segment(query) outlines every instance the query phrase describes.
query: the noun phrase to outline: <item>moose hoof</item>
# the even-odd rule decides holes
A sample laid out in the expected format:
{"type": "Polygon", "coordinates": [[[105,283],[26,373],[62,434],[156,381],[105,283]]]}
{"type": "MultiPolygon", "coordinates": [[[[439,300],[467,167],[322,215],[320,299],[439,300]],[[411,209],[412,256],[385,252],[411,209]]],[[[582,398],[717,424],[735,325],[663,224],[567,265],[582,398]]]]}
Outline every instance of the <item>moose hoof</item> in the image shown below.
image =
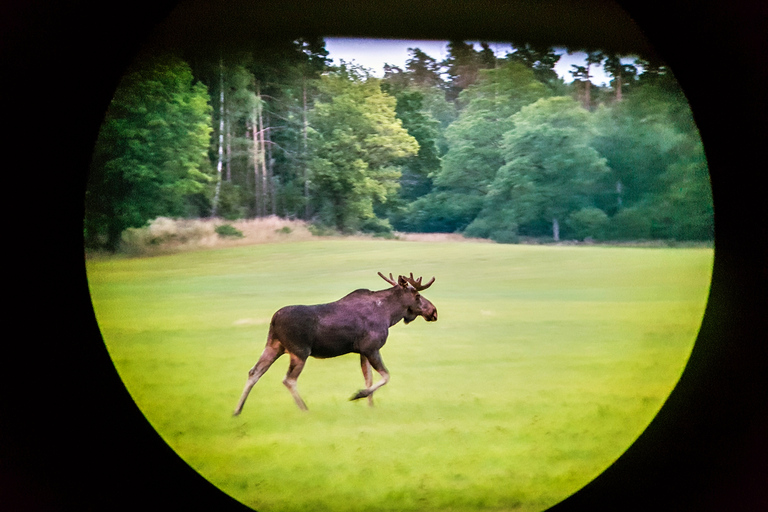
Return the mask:
{"type": "Polygon", "coordinates": [[[365,389],[359,391],[349,400],[352,401],[367,397],[372,393],[365,389]]]}

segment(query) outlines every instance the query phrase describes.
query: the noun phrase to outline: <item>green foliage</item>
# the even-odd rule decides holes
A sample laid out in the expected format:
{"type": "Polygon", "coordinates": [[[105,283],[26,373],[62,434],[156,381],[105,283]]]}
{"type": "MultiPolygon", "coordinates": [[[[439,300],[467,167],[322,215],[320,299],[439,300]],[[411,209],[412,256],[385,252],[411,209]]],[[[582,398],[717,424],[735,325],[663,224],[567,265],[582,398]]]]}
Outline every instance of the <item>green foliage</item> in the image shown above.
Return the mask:
{"type": "Polygon", "coordinates": [[[477,215],[482,207],[482,197],[478,195],[463,194],[458,192],[437,190],[414,201],[408,206],[405,212],[398,222],[398,228],[406,231],[425,232],[455,232],[463,230],[477,215]]]}
{"type": "Polygon", "coordinates": [[[228,237],[241,238],[244,236],[242,232],[233,226],[229,224],[223,224],[215,227],[215,232],[221,237],[228,237]]]}
{"type": "Polygon", "coordinates": [[[533,70],[534,74],[539,81],[553,88],[561,81],[554,70],[554,67],[560,59],[560,55],[557,55],[552,47],[531,44],[527,44],[516,45],[516,50],[512,53],[507,55],[507,60],[522,63],[533,70]]]}
{"type": "Polygon", "coordinates": [[[88,246],[117,247],[126,228],[140,229],[157,216],[188,218],[214,215],[228,220],[271,215],[305,219],[334,233],[413,231],[461,232],[502,242],[516,242],[521,237],[563,236],[581,238],[712,240],[713,210],[706,158],[685,97],[664,63],[638,60],[636,66],[621,63],[621,55],[590,52],[588,65],[574,68],[575,81],[567,85],[553,73],[558,56],[550,47],[518,43],[506,57],[498,60],[487,43],[477,48],[464,41],[451,41],[443,63],[412,47],[405,68],[388,66],[381,81],[359,67],[345,64],[331,69],[321,37],[256,42],[246,52],[188,52],[193,68],[170,54],[141,59],[122,80],[98,137],[86,199],[84,232],[88,246]],[[586,86],[590,66],[602,61],[614,80],[611,87],[586,86]],[[580,109],[564,96],[576,97],[585,108],[580,109]]]}
{"type": "Polygon", "coordinates": [[[383,203],[396,192],[401,174],[396,165],[398,160],[417,154],[419,147],[417,142],[403,127],[395,112],[396,99],[382,92],[378,79],[357,75],[355,69],[342,68],[339,72],[323,76],[320,85],[321,96],[311,113],[310,124],[311,159],[309,163],[315,208],[322,221],[343,232],[356,231],[362,222],[374,216],[374,202],[383,203]]]}
{"type": "Polygon", "coordinates": [[[610,219],[610,228],[611,238],[619,240],[646,240],[651,238],[652,217],[647,207],[635,206],[620,211],[610,219]]]}
{"type": "Polygon", "coordinates": [[[436,189],[422,201],[413,204],[408,215],[411,219],[424,218],[424,211],[443,220],[437,222],[452,231],[466,227],[477,215],[499,168],[504,164],[504,157],[500,148],[503,135],[512,128],[512,116],[525,105],[534,102],[547,94],[546,88],[534,78],[533,72],[520,63],[512,62],[503,65],[496,69],[482,70],[478,82],[461,93],[460,102],[466,105],[456,121],[449,126],[445,134],[448,150],[442,159],[442,166],[433,178],[436,189]],[[428,201],[434,204],[429,206],[423,204],[428,201]]]}
{"type": "Polygon", "coordinates": [[[597,128],[597,134],[593,142],[594,146],[606,159],[611,171],[604,179],[606,195],[600,204],[608,211],[616,211],[619,205],[629,207],[642,201],[651,195],[656,195],[662,192],[660,177],[665,171],[678,157],[679,147],[685,136],[677,130],[663,109],[634,104],[634,99],[628,98],[620,104],[612,107],[600,107],[595,114],[595,124],[597,128]],[[620,192],[615,192],[618,184],[620,184],[620,192]]]}
{"type": "Polygon", "coordinates": [[[245,218],[247,214],[247,209],[245,205],[245,199],[247,195],[241,187],[231,181],[222,181],[220,189],[217,216],[227,220],[235,220],[245,218]]]}
{"type": "Polygon", "coordinates": [[[396,115],[402,122],[402,126],[419,144],[418,154],[401,160],[400,197],[406,200],[411,200],[423,195],[431,189],[431,176],[439,170],[441,163],[438,152],[437,140],[439,135],[439,124],[424,107],[424,93],[419,90],[405,90],[396,95],[396,115]]]}
{"type": "Polygon", "coordinates": [[[701,143],[697,136],[688,137],[687,154],[676,162],[668,166],[666,172],[660,177],[665,193],[657,197],[655,203],[655,216],[657,223],[656,237],[680,240],[710,240],[714,238],[714,217],[712,195],[707,164],[701,143]]]}
{"type": "Polygon", "coordinates": [[[313,236],[323,237],[324,236],[332,236],[339,235],[339,232],[332,227],[325,224],[319,223],[313,223],[308,225],[308,229],[313,236]]]}
{"type": "Polygon", "coordinates": [[[512,118],[515,127],[506,133],[504,139],[504,152],[506,163],[499,168],[484,200],[484,207],[480,215],[496,231],[513,231],[520,225],[534,221],[563,219],[577,206],[587,201],[597,179],[608,171],[605,161],[590,145],[592,134],[590,114],[569,97],[554,97],[540,100],[524,108],[512,118]]]}
{"type": "Polygon", "coordinates": [[[514,215],[509,211],[499,212],[499,215],[481,215],[476,218],[463,230],[463,234],[468,237],[488,238],[499,243],[516,243],[519,239],[517,231],[518,225],[514,215]]]}
{"type": "Polygon", "coordinates": [[[394,238],[393,228],[388,219],[380,219],[375,217],[364,220],[360,227],[360,231],[364,233],[372,234],[376,237],[385,238],[394,238]]]}
{"type": "Polygon", "coordinates": [[[171,55],[162,55],[141,62],[124,77],[117,90],[100,131],[95,150],[86,198],[86,228],[95,243],[100,234],[104,236],[108,247],[115,248],[121,232],[127,227],[139,227],[157,216],[187,216],[190,198],[204,193],[204,185],[210,181],[207,151],[211,129],[211,109],[206,88],[202,83],[194,83],[190,68],[185,62],[171,55]]]}
{"type": "Polygon", "coordinates": [[[609,219],[605,212],[595,207],[587,207],[571,213],[566,222],[572,233],[572,236],[579,239],[591,238],[597,240],[601,240],[605,238],[607,228],[609,223],[609,219]]]}

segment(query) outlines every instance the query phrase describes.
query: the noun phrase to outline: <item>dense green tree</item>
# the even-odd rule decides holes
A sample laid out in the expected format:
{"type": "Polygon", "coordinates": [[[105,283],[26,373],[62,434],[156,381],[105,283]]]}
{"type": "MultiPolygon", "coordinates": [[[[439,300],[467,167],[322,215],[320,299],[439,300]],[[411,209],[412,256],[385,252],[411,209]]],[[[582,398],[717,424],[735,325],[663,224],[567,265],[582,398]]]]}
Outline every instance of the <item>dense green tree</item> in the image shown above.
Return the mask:
{"type": "Polygon", "coordinates": [[[626,101],[610,107],[602,106],[595,113],[595,123],[597,132],[592,145],[606,158],[611,172],[603,178],[602,191],[596,199],[598,205],[608,213],[612,214],[623,208],[631,207],[645,200],[648,196],[662,193],[662,184],[659,177],[666,171],[668,166],[678,159],[677,150],[683,138],[683,134],[676,128],[663,110],[650,108],[649,104],[637,105],[635,98],[630,97],[626,101]]]}
{"type": "MultiPolygon", "coordinates": [[[[503,136],[512,126],[511,116],[517,112],[525,105],[534,102],[548,93],[546,87],[535,79],[532,70],[518,62],[507,62],[495,69],[482,70],[477,83],[462,92],[458,102],[466,105],[455,122],[450,125],[445,134],[448,150],[442,159],[442,166],[432,179],[436,188],[433,194],[424,197],[410,208],[415,211],[425,211],[429,209],[422,203],[443,198],[437,202],[450,209],[441,215],[443,228],[453,231],[462,229],[473,220],[480,210],[489,185],[504,162],[500,146],[503,136]]],[[[411,215],[411,222],[415,222],[421,216],[411,215]]],[[[411,224],[413,229],[424,229],[411,224]]]]}
{"type": "Polygon", "coordinates": [[[406,69],[410,76],[409,80],[411,84],[421,87],[438,87],[442,86],[442,80],[440,76],[440,66],[435,59],[431,57],[418,48],[407,48],[410,56],[406,63],[406,69]]]}
{"type": "Polygon", "coordinates": [[[661,177],[665,192],[653,198],[651,211],[654,222],[652,229],[651,236],[655,238],[682,240],[712,240],[714,236],[714,216],[711,187],[709,176],[708,167],[701,142],[698,136],[687,134],[680,147],[681,158],[667,167],[666,171],[661,177]]]}
{"type": "Polygon", "coordinates": [[[593,103],[592,90],[594,87],[591,81],[591,66],[600,64],[606,56],[600,51],[587,51],[585,60],[586,66],[571,65],[572,69],[570,73],[573,77],[576,83],[581,84],[581,92],[579,92],[582,104],[585,109],[590,110],[593,108],[593,103]]]}
{"type": "Polygon", "coordinates": [[[491,69],[495,68],[497,63],[497,59],[494,51],[487,42],[480,42],[481,49],[477,55],[481,68],[486,69],[491,69]]]}
{"type": "Polygon", "coordinates": [[[502,241],[513,240],[520,226],[537,221],[551,221],[553,239],[560,240],[560,222],[572,212],[589,205],[589,198],[593,194],[596,181],[609,171],[604,158],[590,145],[593,131],[589,113],[568,97],[541,98],[512,117],[513,128],[505,134],[503,145],[505,164],[498,170],[485,198],[483,210],[476,221],[466,229],[468,234],[489,236],[502,241]]]}
{"type": "Polygon", "coordinates": [[[344,232],[356,230],[365,222],[375,218],[373,209],[376,202],[384,203],[397,190],[401,172],[395,164],[398,160],[417,153],[419,144],[403,127],[395,112],[395,98],[382,92],[379,80],[364,74],[354,68],[342,66],[340,70],[322,76],[320,87],[320,95],[310,116],[310,175],[316,212],[322,222],[344,232]]]}
{"type": "Polygon", "coordinates": [[[90,245],[116,246],[125,227],[141,225],[156,216],[223,216],[229,218],[275,214],[312,219],[343,231],[392,229],[385,217],[399,230],[458,232],[512,242],[520,236],[564,236],[581,238],[711,240],[712,206],[706,158],[686,100],[670,70],[662,62],[638,59],[633,66],[621,62],[618,55],[589,52],[585,65],[574,67],[574,85],[566,85],[552,69],[559,58],[552,48],[517,43],[504,59],[497,59],[490,45],[450,41],[447,58],[440,63],[418,48],[411,48],[404,68],[387,65],[382,81],[353,66],[328,67],[328,55],[321,37],[252,42],[233,51],[189,49],[187,55],[141,58],[122,82],[100,132],[92,166],[84,229],[90,245]],[[589,82],[591,67],[603,61],[613,87],[595,87],[589,82]],[[571,95],[576,101],[553,97],[571,95]]]}
{"type": "Polygon", "coordinates": [[[637,69],[634,65],[622,63],[620,56],[614,53],[609,53],[605,55],[604,69],[612,78],[611,85],[615,92],[615,97],[616,101],[621,101],[623,96],[624,89],[635,80],[637,73],[637,69]]]}
{"type": "Polygon", "coordinates": [[[402,122],[403,128],[416,139],[420,149],[416,155],[403,159],[400,163],[402,174],[400,192],[400,197],[406,200],[412,200],[429,192],[432,186],[431,181],[432,175],[439,170],[441,163],[438,151],[437,141],[439,134],[439,124],[424,107],[424,93],[420,90],[407,89],[396,95],[396,115],[402,122]]]}
{"type": "Polygon", "coordinates": [[[441,64],[447,76],[446,87],[446,98],[450,101],[455,101],[461,92],[476,82],[478,78],[480,69],[494,68],[495,58],[491,59],[489,55],[493,53],[486,45],[487,51],[482,53],[475,50],[473,44],[458,40],[450,40],[447,46],[447,56],[441,64]]]}
{"type": "Polygon", "coordinates": [[[183,60],[171,55],[161,55],[142,60],[123,78],[115,94],[97,139],[86,198],[85,233],[90,245],[105,245],[111,249],[116,249],[122,231],[129,227],[139,227],[155,217],[198,215],[195,197],[204,194],[206,184],[210,182],[210,164],[207,153],[211,131],[211,110],[208,93],[204,85],[194,82],[190,67],[183,60]]]}
{"type": "Polygon", "coordinates": [[[535,77],[540,81],[545,84],[553,86],[561,81],[554,69],[554,67],[560,59],[560,55],[555,52],[554,48],[546,46],[524,43],[526,44],[515,45],[515,51],[506,55],[506,59],[510,61],[523,63],[526,66],[533,70],[535,77]]]}
{"type": "Polygon", "coordinates": [[[419,154],[404,161],[402,168],[403,176],[400,197],[404,200],[411,200],[427,193],[431,188],[431,177],[439,169],[440,161],[439,156],[447,151],[444,130],[457,118],[456,104],[445,99],[444,84],[439,73],[440,67],[434,59],[425,54],[418,48],[408,48],[410,57],[406,62],[406,71],[394,66],[386,65],[382,86],[383,90],[397,99],[396,112],[408,132],[416,138],[419,144],[419,154]]]}
{"type": "Polygon", "coordinates": [[[643,230],[613,228],[614,237],[638,238],[637,233],[642,232],[646,238],[653,237],[685,239],[710,239],[712,230],[711,199],[708,178],[708,170],[699,135],[681,91],[657,75],[652,81],[642,80],[639,84],[620,104],[600,108],[596,113],[598,132],[594,145],[607,160],[612,171],[606,178],[604,192],[596,201],[609,213],[616,216],[617,227],[632,215],[643,217],[643,230]],[[681,231],[673,226],[689,226],[681,231]],[[680,215],[672,212],[678,206],[680,215]],[[623,209],[631,209],[631,213],[623,213],[623,209]]]}

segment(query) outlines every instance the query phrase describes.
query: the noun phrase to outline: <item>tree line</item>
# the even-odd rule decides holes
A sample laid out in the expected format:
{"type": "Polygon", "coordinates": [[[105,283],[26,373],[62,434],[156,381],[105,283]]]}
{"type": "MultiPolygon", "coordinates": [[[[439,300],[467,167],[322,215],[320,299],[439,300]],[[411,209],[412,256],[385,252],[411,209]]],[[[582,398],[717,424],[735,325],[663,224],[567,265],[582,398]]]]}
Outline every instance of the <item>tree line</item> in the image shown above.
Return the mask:
{"type": "Polygon", "coordinates": [[[154,52],[138,58],[119,84],[96,141],[86,197],[85,234],[87,246],[117,249],[122,231],[161,216],[184,218],[215,217],[234,219],[273,215],[310,221],[316,226],[343,233],[364,232],[386,235],[394,230],[418,232],[457,232],[507,243],[530,237],[606,240],[639,239],[712,240],[713,212],[706,158],[688,105],[670,70],[661,63],[637,58],[629,65],[618,55],[589,51],[584,66],[572,66],[573,81],[567,84],[553,70],[560,57],[552,48],[521,44],[498,58],[488,45],[450,40],[446,58],[441,62],[413,47],[404,67],[385,65],[383,78],[374,77],[368,69],[347,63],[331,67],[323,38],[264,43],[239,52],[154,52]],[[610,85],[598,87],[589,82],[591,67],[600,63],[611,77],[610,85]]]}

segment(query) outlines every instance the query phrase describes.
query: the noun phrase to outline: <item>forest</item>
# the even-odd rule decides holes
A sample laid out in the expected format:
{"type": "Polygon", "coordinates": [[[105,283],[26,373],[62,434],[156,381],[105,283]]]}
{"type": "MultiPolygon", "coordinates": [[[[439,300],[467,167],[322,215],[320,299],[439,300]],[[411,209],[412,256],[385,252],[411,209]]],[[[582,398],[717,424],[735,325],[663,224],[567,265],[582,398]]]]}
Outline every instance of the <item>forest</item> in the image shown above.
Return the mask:
{"type": "Polygon", "coordinates": [[[117,250],[124,230],[144,226],[157,217],[242,219],[272,216],[305,220],[320,233],[391,235],[395,232],[444,232],[514,244],[529,239],[547,240],[632,241],[646,240],[713,241],[713,207],[706,157],[688,103],[671,70],[663,63],[637,57],[628,65],[622,55],[590,50],[584,66],[572,66],[570,84],[558,77],[553,68],[560,58],[553,48],[518,43],[503,57],[496,56],[487,43],[449,41],[447,57],[440,62],[414,46],[404,67],[386,65],[382,79],[356,64],[331,65],[322,37],[257,43],[235,52],[149,51],[138,57],[119,83],[96,140],[85,198],[84,236],[87,247],[117,250]],[[591,66],[601,64],[612,81],[599,87],[589,81],[591,66]]]}

